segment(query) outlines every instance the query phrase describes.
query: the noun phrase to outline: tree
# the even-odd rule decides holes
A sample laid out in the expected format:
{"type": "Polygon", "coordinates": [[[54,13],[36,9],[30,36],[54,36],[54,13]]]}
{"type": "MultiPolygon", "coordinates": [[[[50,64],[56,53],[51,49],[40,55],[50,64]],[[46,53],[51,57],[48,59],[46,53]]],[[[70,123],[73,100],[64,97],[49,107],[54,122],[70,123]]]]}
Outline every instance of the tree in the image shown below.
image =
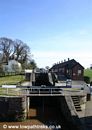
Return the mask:
{"type": "Polygon", "coordinates": [[[8,62],[10,56],[11,56],[13,49],[13,41],[11,39],[3,37],[4,38],[0,38],[0,52],[2,59],[3,62],[8,62]]]}
{"type": "Polygon", "coordinates": [[[29,53],[30,55],[30,49],[28,45],[27,47],[27,44],[22,42],[21,40],[15,40],[14,43],[14,54],[12,55],[15,55],[15,59],[21,63],[22,64],[28,61],[30,58],[28,57],[30,57],[29,53]]]}
{"type": "Polygon", "coordinates": [[[90,66],[90,69],[92,69],[92,63],[90,66]]]}
{"type": "Polygon", "coordinates": [[[31,58],[30,55],[30,49],[28,45],[22,41],[17,39],[18,40],[13,40],[9,38],[2,37],[1,39],[0,37],[0,61],[7,63],[9,60],[10,59],[14,59],[19,62],[23,65],[23,64],[27,64],[28,60],[29,62],[31,58]]]}
{"type": "Polygon", "coordinates": [[[45,68],[48,72],[50,68],[51,67],[47,66],[45,68]]]}
{"type": "Polygon", "coordinates": [[[0,65],[0,73],[4,72],[3,71],[3,67],[1,63],[0,65]]]}
{"type": "Polygon", "coordinates": [[[32,59],[29,63],[26,64],[25,68],[28,69],[33,69],[37,68],[37,66],[36,62],[32,59]]]}

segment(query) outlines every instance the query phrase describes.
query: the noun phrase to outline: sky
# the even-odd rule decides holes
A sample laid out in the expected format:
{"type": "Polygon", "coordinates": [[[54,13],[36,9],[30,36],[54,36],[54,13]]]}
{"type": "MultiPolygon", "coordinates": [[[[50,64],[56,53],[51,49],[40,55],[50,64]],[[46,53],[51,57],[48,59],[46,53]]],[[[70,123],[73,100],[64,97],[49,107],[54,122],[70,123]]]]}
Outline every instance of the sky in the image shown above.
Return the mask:
{"type": "Polygon", "coordinates": [[[32,57],[36,62],[39,68],[40,67],[44,67],[48,66],[50,67],[55,63],[63,61],[65,59],[69,59],[67,58],[74,59],[77,61],[86,68],[90,67],[90,64],[92,64],[92,11],[92,0],[0,0],[0,37],[7,37],[13,39],[19,39],[23,41],[24,42],[26,42],[31,49],[32,57]]]}

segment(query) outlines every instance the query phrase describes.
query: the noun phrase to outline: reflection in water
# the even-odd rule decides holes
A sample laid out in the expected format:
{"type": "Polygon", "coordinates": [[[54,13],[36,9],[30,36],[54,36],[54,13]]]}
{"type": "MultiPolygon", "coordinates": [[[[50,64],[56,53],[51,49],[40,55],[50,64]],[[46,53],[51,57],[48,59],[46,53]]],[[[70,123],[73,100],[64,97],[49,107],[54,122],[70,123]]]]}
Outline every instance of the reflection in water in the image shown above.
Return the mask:
{"type": "Polygon", "coordinates": [[[61,117],[59,105],[56,99],[58,98],[55,99],[55,96],[54,98],[52,97],[31,97],[30,100],[30,108],[29,112],[28,117],[31,121],[35,119],[36,119],[37,122],[35,123],[39,124],[40,123],[46,125],[44,126],[52,127],[52,130],[61,130],[61,117]]]}

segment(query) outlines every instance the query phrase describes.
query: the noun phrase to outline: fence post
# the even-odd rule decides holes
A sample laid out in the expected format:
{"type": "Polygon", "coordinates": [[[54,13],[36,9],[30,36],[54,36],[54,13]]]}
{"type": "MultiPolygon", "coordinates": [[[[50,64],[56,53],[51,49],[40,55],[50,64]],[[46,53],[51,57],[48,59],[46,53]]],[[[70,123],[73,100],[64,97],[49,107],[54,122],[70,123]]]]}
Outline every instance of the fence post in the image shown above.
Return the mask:
{"type": "Polygon", "coordinates": [[[39,96],[40,94],[40,88],[39,90],[39,96]]]}
{"type": "Polygon", "coordinates": [[[51,97],[52,95],[52,87],[51,89],[51,97]]]}
{"type": "Polygon", "coordinates": [[[7,92],[6,92],[8,96],[8,87],[6,90],[7,92]]]}

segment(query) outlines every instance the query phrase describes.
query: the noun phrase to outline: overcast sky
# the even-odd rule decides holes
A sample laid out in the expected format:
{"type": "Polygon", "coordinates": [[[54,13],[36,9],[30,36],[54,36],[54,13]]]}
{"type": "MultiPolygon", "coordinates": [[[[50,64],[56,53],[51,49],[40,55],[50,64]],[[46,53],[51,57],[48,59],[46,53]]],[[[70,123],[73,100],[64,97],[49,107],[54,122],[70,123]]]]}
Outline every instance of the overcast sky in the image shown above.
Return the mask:
{"type": "Polygon", "coordinates": [[[92,64],[92,11],[92,0],[0,0],[0,37],[6,37],[14,39],[19,39],[25,42],[30,46],[33,57],[39,67],[52,66],[53,64],[68,58],[73,59],[73,58],[82,64],[85,68],[90,67],[90,64],[92,64]]]}

